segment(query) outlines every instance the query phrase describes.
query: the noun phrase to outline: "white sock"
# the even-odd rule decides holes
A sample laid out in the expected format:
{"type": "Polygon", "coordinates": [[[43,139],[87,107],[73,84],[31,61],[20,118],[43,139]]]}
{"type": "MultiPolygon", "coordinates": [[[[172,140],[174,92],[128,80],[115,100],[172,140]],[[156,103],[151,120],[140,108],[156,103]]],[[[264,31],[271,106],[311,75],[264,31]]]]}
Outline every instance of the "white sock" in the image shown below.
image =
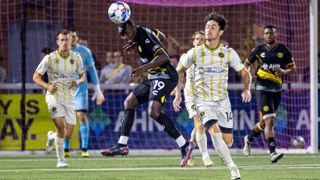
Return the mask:
{"type": "Polygon", "coordinates": [[[196,136],[196,140],[200,151],[203,157],[204,158],[209,157],[207,146],[207,138],[205,132],[203,133],[198,133],[197,131],[196,136]]]}
{"type": "Polygon", "coordinates": [[[120,136],[119,140],[118,141],[119,144],[122,144],[127,145],[128,141],[128,136],[120,136]]]}
{"type": "Polygon", "coordinates": [[[55,133],[51,133],[49,136],[49,139],[55,139],[57,134],[57,132],[53,132],[55,133]]]}
{"type": "Polygon", "coordinates": [[[191,133],[190,141],[192,142],[196,142],[196,133],[195,128],[194,128],[191,133]]]}
{"type": "Polygon", "coordinates": [[[181,146],[185,145],[186,141],[182,135],[180,135],[176,140],[177,143],[179,147],[183,147],[181,146]]]}
{"type": "Polygon", "coordinates": [[[65,160],[64,155],[64,138],[62,138],[56,137],[55,139],[56,151],[58,159],[58,161],[63,161],[65,160]]]}
{"type": "Polygon", "coordinates": [[[216,133],[213,135],[211,135],[212,140],[216,150],[220,156],[221,157],[223,158],[228,167],[230,167],[234,165],[234,163],[230,155],[230,152],[227,146],[223,140],[222,137],[222,133],[220,132],[221,133],[216,133]]]}

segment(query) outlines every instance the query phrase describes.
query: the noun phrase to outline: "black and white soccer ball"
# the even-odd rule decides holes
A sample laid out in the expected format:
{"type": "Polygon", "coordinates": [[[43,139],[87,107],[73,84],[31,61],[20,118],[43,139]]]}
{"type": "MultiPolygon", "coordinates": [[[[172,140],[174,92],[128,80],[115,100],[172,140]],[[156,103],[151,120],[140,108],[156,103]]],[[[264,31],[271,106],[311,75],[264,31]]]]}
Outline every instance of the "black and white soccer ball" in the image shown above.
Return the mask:
{"type": "Polygon", "coordinates": [[[109,7],[108,12],[108,16],[110,20],[114,23],[118,24],[122,24],[126,22],[130,19],[131,13],[131,11],[129,5],[127,3],[120,1],[119,1],[112,3],[109,7]]]}
{"type": "Polygon", "coordinates": [[[291,147],[294,148],[298,149],[300,148],[304,148],[305,146],[305,141],[303,137],[301,136],[294,136],[293,138],[292,136],[290,143],[291,143],[291,147]]]}

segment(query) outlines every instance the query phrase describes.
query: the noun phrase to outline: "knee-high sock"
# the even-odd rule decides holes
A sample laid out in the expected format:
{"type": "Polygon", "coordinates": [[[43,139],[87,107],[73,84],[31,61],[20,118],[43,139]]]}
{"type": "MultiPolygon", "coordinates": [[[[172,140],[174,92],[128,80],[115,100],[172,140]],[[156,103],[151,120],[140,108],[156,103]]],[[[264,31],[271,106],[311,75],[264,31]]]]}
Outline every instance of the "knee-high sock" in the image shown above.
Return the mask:
{"type": "Polygon", "coordinates": [[[195,142],[197,142],[196,137],[196,131],[194,127],[191,133],[190,141],[195,142]]]}
{"type": "Polygon", "coordinates": [[[216,133],[213,135],[211,135],[212,140],[215,148],[219,155],[223,158],[226,163],[228,167],[230,167],[234,165],[234,163],[230,155],[230,152],[227,146],[223,140],[222,137],[222,133],[220,132],[221,133],[216,133]]]}
{"type": "Polygon", "coordinates": [[[70,139],[65,139],[64,142],[64,149],[66,150],[70,150],[70,139]]]}
{"type": "Polygon", "coordinates": [[[173,138],[176,139],[180,136],[181,136],[179,132],[169,117],[168,118],[165,114],[161,113],[160,113],[159,117],[155,119],[157,122],[163,126],[165,131],[173,138]]]}
{"type": "Polygon", "coordinates": [[[207,157],[209,157],[207,146],[207,138],[205,132],[203,133],[198,133],[197,131],[196,135],[196,139],[199,149],[201,153],[204,158],[207,157]]]}
{"type": "Polygon", "coordinates": [[[126,109],[124,112],[124,116],[122,122],[121,131],[121,135],[118,141],[118,143],[123,145],[127,145],[128,140],[130,132],[134,122],[135,110],[130,109],[126,109]]]}
{"type": "Polygon", "coordinates": [[[49,136],[49,139],[56,139],[57,133],[58,132],[53,132],[55,133],[51,133],[49,136]]]}
{"type": "Polygon", "coordinates": [[[56,137],[55,139],[56,151],[58,159],[58,161],[63,161],[65,160],[64,155],[64,145],[63,147],[64,143],[64,138],[62,138],[56,137]]]}
{"type": "Polygon", "coordinates": [[[135,111],[130,109],[128,109],[124,111],[124,116],[122,122],[121,130],[121,134],[122,136],[126,136],[128,137],[134,122],[135,111]]]}
{"type": "Polygon", "coordinates": [[[80,130],[81,144],[81,148],[86,150],[88,149],[89,133],[89,124],[87,123],[81,123],[80,126],[80,130]]]}

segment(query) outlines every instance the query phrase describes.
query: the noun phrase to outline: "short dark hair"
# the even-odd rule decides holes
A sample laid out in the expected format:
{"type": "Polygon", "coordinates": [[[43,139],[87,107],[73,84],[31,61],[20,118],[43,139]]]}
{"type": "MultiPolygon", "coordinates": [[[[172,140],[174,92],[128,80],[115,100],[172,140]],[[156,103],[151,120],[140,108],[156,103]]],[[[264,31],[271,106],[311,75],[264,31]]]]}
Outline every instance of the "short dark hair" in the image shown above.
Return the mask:
{"type": "Polygon", "coordinates": [[[220,30],[224,30],[226,26],[227,22],[225,18],[222,14],[219,14],[215,12],[213,12],[211,13],[205,17],[204,21],[207,23],[208,21],[212,20],[217,22],[220,28],[220,30]]]}
{"type": "Polygon", "coordinates": [[[193,33],[192,37],[192,41],[194,41],[196,35],[200,34],[204,36],[205,36],[205,35],[204,31],[200,30],[202,31],[197,31],[193,33]]]}
{"type": "Polygon", "coordinates": [[[66,29],[70,32],[77,32],[77,30],[75,26],[68,26],[66,29]]]}
{"type": "Polygon", "coordinates": [[[48,54],[52,52],[52,49],[50,47],[46,47],[42,49],[41,52],[41,53],[48,54]]]}
{"type": "Polygon", "coordinates": [[[119,24],[118,29],[120,35],[123,36],[124,36],[125,33],[127,29],[127,26],[134,26],[135,25],[133,21],[130,19],[126,22],[121,24],[119,24]]]}
{"type": "Polygon", "coordinates": [[[265,25],[264,30],[267,29],[277,29],[275,26],[271,25],[265,25]]]}
{"type": "Polygon", "coordinates": [[[56,35],[56,39],[58,39],[58,37],[60,34],[64,35],[68,35],[69,34],[69,30],[67,29],[61,29],[56,35]]]}

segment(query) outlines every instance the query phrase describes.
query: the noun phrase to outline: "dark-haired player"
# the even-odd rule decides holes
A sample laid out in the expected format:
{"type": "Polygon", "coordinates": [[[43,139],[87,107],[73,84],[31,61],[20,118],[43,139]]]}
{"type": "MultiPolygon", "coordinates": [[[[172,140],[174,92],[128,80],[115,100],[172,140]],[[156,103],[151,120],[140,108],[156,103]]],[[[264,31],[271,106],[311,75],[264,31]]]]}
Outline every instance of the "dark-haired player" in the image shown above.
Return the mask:
{"type": "Polygon", "coordinates": [[[121,135],[117,145],[108,149],[102,151],[101,154],[105,156],[124,155],[128,154],[128,149],[127,145],[130,133],[134,120],[136,106],[143,103],[149,102],[148,112],[150,116],[163,126],[165,131],[176,141],[181,150],[182,159],[180,165],[181,166],[185,166],[188,159],[193,148],[192,144],[185,140],[185,139],[177,129],[170,118],[161,111],[166,98],[177,85],[178,75],[175,69],[170,63],[170,59],[158,36],[164,36],[160,31],[136,25],[130,20],[123,24],[118,27],[120,35],[126,39],[127,45],[123,47],[125,51],[133,48],[138,51],[142,65],[132,70],[132,76],[137,76],[145,72],[148,72],[148,78],[141,83],[129,94],[124,103],[124,107],[125,111],[121,129],[121,135]]]}
{"type": "Polygon", "coordinates": [[[274,127],[276,112],[280,103],[283,78],[284,75],[293,74],[296,70],[295,63],[293,59],[292,54],[283,44],[277,43],[277,31],[275,27],[270,25],[264,26],[264,44],[260,45],[253,49],[245,63],[245,66],[249,69],[251,64],[253,64],[256,60],[258,63],[258,68],[256,74],[257,78],[256,83],[256,97],[259,114],[259,122],[257,122],[252,132],[248,135],[244,137],[244,146],[243,153],[247,156],[249,156],[251,152],[251,142],[263,132],[268,143],[270,154],[271,162],[275,163],[284,156],[282,155],[284,154],[275,152],[276,147],[274,127]]]}
{"type": "Polygon", "coordinates": [[[244,86],[241,94],[244,102],[250,102],[251,98],[250,90],[251,78],[250,74],[242,63],[240,57],[232,48],[221,43],[221,37],[225,31],[226,21],[222,15],[215,13],[211,13],[205,17],[205,37],[206,41],[203,45],[195,47],[188,51],[184,58],[181,59],[177,69],[179,76],[179,81],[176,90],[176,98],[174,102],[174,109],[177,110],[181,101],[176,103],[175,102],[178,99],[181,88],[181,80],[184,74],[188,69],[192,68],[193,74],[191,78],[193,82],[194,88],[191,92],[193,105],[190,108],[196,112],[204,127],[210,135],[215,148],[219,155],[223,160],[230,171],[231,175],[231,179],[240,179],[240,172],[232,159],[227,144],[231,146],[233,137],[233,121],[230,102],[227,89],[228,85],[228,77],[229,67],[231,67],[241,75],[244,86]]]}

